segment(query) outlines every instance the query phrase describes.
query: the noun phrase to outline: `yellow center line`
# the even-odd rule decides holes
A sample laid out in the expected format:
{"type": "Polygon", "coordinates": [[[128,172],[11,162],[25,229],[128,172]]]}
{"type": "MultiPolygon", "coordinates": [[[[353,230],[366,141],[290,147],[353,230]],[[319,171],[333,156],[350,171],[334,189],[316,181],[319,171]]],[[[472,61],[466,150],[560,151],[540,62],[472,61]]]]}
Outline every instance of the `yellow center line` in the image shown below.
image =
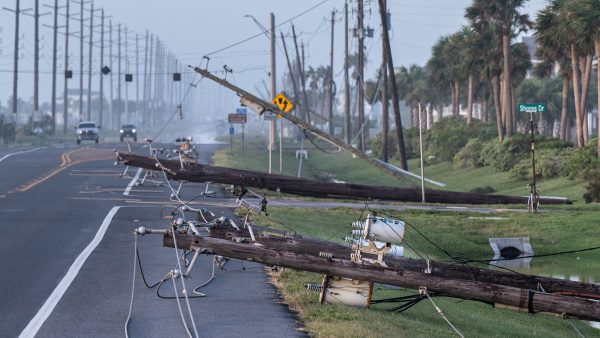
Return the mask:
{"type": "Polygon", "coordinates": [[[27,191],[36,186],[44,182],[53,177],[64,170],[74,165],[82,163],[95,161],[102,160],[112,159],[115,157],[111,155],[112,156],[107,156],[88,160],[84,160],[72,161],[69,157],[69,162],[50,172],[50,173],[43,177],[17,189],[19,192],[23,192],[27,191]]]}

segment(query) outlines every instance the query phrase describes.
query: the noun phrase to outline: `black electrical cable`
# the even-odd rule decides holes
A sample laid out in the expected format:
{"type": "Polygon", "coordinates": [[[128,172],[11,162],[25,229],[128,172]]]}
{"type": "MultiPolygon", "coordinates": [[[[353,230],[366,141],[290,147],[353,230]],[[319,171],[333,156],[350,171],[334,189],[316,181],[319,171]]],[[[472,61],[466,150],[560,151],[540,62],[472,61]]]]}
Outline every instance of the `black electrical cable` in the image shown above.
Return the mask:
{"type": "Polygon", "coordinates": [[[313,138],[309,137],[309,133],[304,129],[303,130],[304,134],[307,139],[311,142],[316,149],[324,153],[329,154],[335,154],[340,153],[337,151],[329,151],[324,149],[317,145],[313,138]]]}

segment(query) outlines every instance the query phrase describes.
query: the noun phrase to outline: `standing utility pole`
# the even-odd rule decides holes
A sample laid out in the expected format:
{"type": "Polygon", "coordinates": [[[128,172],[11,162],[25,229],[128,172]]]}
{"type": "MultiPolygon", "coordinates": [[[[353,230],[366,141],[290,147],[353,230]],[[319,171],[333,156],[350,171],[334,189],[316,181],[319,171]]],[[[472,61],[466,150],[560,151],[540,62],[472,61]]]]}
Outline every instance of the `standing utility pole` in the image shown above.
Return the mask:
{"type": "Polygon", "coordinates": [[[351,121],[350,112],[350,96],[349,73],[349,36],[348,13],[348,3],[346,2],[344,6],[345,18],[345,40],[344,73],[344,84],[345,82],[344,91],[344,133],[346,141],[346,144],[350,145],[351,141],[351,130],[350,125],[351,121]]]}
{"type": "Polygon", "coordinates": [[[54,135],[56,132],[56,93],[57,71],[57,55],[58,23],[58,11],[59,7],[58,4],[58,0],[54,0],[54,9],[53,42],[53,50],[52,73],[52,81],[51,104],[51,113],[52,115],[51,132],[54,135]]]}
{"type": "Polygon", "coordinates": [[[91,120],[91,97],[92,75],[92,68],[93,56],[92,52],[93,40],[93,29],[94,7],[93,3],[92,1],[90,12],[89,36],[88,64],[88,77],[87,100],[87,121],[91,120]]]}
{"type": "Polygon", "coordinates": [[[148,43],[149,33],[146,29],[145,37],[145,41],[144,62],[144,79],[142,91],[143,91],[142,96],[142,108],[143,106],[142,113],[140,120],[144,123],[138,122],[145,127],[146,121],[145,115],[147,111],[147,97],[148,99],[147,92],[148,87],[147,85],[148,73],[147,75],[148,69],[148,43]]]}
{"type": "Polygon", "coordinates": [[[39,113],[39,19],[40,15],[39,10],[39,0],[35,0],[34,5],[34,23],[35,21],[34,30],[34,88],[33,103],[32,122],[35,121],[39,113]]]}
{"type": "Polygon", "coordinates": [[[333,89],[333,71],[334,53],[333,55],[334,47],[334,33],[335,13],[334,9],[331,14],[331,32],[330,55],[330,60],[329,79],[327,89],[328,87],[328,111],[329,127],[329,131],[330,135],[334,135],[333,116],[333,105],[334,101],[333,96],[334,96],[333,89]]]}
{"type": "Polygon", "coordinates": [[[113,61],[114,57],[113,52],[113,30],[112,19],[109,22],[109,68],[111,68],[111,72],[109,73],[110,87],[109,85],[110,91],[110,100],[109,104],[110,120],[112,126],[118,130],[118,125],[117,127],[115,122],[114,107],[114,88],[113,73],[114,75],[113,61]]]}
{"type": "MultiPolygon", "coordinates": [[[[270,13],[270,97],[271,100],[275,98],[276,92],[276,72],[275,39],[275,18],[273,13],[270,13]]],[[[269,127],[269,173],[272,173],[272,153],[274,142],[275,125],[275,121],[271,120],[269,127]]],[[[281,162],[281,153],[280,156],[280,172],[282,167],[281,162]]]]}
{"type": "Polygon", "coordinates": [[[69,108],[68,88],[69,58],[69,34],[70,8],[69,4],[71,0],[67,0],[66,3],[65,29],[65,50],[64,67],[65,69],[63,95],[63,135],[67,133],[68,116],[69,108]]]}
{"type": "MultiPolygon", "coordinates": [[[[382,159],[384,162],[388,162],[388,140],[389,124],[388,101],[388,87],[387,64],[388,60],[387,59],[386,46],[383,37],[383,30],[382,33],[382,52],[381,73],[382,77],[381,94],[382,116],[381,123],[382,127],[381,132],[381,149],[382,159]]],[[[387,6],[386,0],[384,0],[384,11],[387,12],[385,6],[387,6]]],[[[382,25],[382,29],[387,31],[388,27],[382,25]]]]}
{"type": "Polygon", "coordinates": [[[20,0],[16,0],[15,10],[4,7],[2,9],[15,13],[15,26],[14,57],[13,80],[12,112],[13,114],[14,132],[16,138],[17,124],[17,113],[18,91],[18,70],[19,48],[19,30],[20,14],[27,11],[32,10],[30,9],[20,10],[20,0]]]}
{"type": "Polygon", "coordinates": [[[398,151],[401,169],[407,170],[407,163],[405,147],[403,136],[403,132],[400,111],[398,94],[396,80],[393,63],[387,28],[388,26],[384,0],[379,0],[379,9],[382,25],[386,29],[382,29],[383,35],[383,39],[387,56],[387,62],[389,78],[391,84],[392,96],[392,103],[396,128],[396,134],[398,142],[398,151]]]}
{"type": "MultiPolygon", "coordinates": [[[[130,68],[129,70],[128,48],[128,30],[126,26],[124,29],[124,46],[123,46],[125,50],[125,73],[129,75],[130,68]]],[[[124,81],[125,87],[125,120],[128,124],[130,122],[129,109],[128,90],[128,86],[129,82],[125,79],[125,83],[124,81]]]]}
{"type": "Polygon", "coordinates": [[[365,140],[365,129],[364,102],[364,34],[364,25],[363,18],[364,20],[363,0],[357,0],[357,15],[358,27],[357,31],[358,41],[358,58],[357,63],[358,79],[358,113],[360,130],[359,131],[360,135],[359,140],[359,149],[364,152],[365,140]]]}
{"type": "Polygon", "coordinates": [[[82,119],[83,113],[83,79],[84,73],[83,75],[84,49],[84,3],[86,3],[82,0],[78,3],[80,3],[80,80],[79,103],[79,121],[83,120],[82,119]]]}
{"type": "MultiPolygon", "coordinates": [[[[99,93],[99,126],[105,125],[103,123],[103,102],[104,98],[103,85],[104,74],[100,72],[99,93]]],[[[101,9],[101,16],[100,49],[100,68],[104,67],[104,24],[105,20],[104,9],[101,9]]]]}
{"type": "Polygon", "coordinates": [[[144,120],[147,121],[146,127],[150,127],[152,125],[153,117],[151,112],[153,107],[152,104],[152,76],[153,70],[152,68],[153,60],[154,38],[152,34],[150,36],[150,47],[148,51],[149,59],[148,63],[147,80],[147,111],[144,112],[145,116],[144,120]]]}
{"type": "Polygon", "coordinates": [[[117,41],[118,57],[117,55],[118,61],[117,84],[117,116],[115,125],[117,130],[121,125],[121,108],[122,104],[121,91],[121,78],[122,74],[121,69],[121,24],[118,24],[117,29],[117,34],[118,36],[117,41]]]}
{"type": "Polygon", "coordinates": [[[135,36],[135,40],[136,55],[135,53],[136,61],[136,68],[135,66],[136,72],[135,78],[136,88],[136,94],[135,115],[135,119],[134,119],[136,123],[139,123],[138,120],[140,102],[139,83],[140,78],[139,69],[139,40],[140,38],[138,33],[136,33],[135,36]]]}

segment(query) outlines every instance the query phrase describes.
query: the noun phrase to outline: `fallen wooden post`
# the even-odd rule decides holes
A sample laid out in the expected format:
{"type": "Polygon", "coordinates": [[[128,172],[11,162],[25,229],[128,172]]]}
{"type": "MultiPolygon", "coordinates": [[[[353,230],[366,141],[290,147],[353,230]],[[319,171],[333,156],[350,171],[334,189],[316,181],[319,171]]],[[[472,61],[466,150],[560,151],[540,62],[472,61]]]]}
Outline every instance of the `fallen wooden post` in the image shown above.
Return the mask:
{"type": "MultiPolygon", "coordinates": [[[[408,202],[422,202],[421,188],[400,188],[384,186],[375,186],[345,183],[338,183],[324,182],[281,175],[271,174],[199,164],[184,164],[184,169],[180,169],[182,164],[178,161],[160,159],[160,164],[167,169],[167,176],[172,179],[194,182],[210,182],[265,189],[299,195],[326,198],[357,199],[368,200],[390,200],[408,202]]],[[[486,195],[482,194],[426,189],[425,192],[427,201],[433,203],[460,204],[527,204],[528,196],[486,195]]],[[[117,153],[118,159],[127,165],[154,170],[161,170],[154,158],[125,153],[117,153]]],[[[541,197],[540,204],[572,204],[570,200],[566,199],[546,198],[541,197]]]]}
{"type": "MultiPolygon", "coordinates": [[[[263,264],[283,267],[360,280],[415,289],[425,286],[428,290],[438,292],[450,297],[479,301],[491,304],[501,304],[526,309],[531,313],[540,312],[554,313],[565,316],[589,320],[600,320],[600,302],[586,299],[554,295],[531,290],[461,279],[452,279],[419,272],[359,264],[343,259],[328,259],[306,254],[295,253],[286,251],[279,251],[258,245],[243,243],[238,243],[228,240],[180,234],[176,233],[178,248],[184,249],[203,248],[211,250],[213,253],[227,257],[257,262],[263,264]]],[[[164,246],[173,247],[172,233],[166,233],[163,242],[164,246]]]]}
{"type": "MultiPolygon", "coordinates": [[[[462,279],[535,290],[542,289],[549,293],[564,292],[580,295],[584,298],[591,297],[600,300],[600,284],[580,282],[542,276],[522,274],[483,268],[474,267],[463,264],[442,263],[434,261],[427,262],[423,260],[406,257],[384,256],[384,261],[389,268],[422,272],[429,268],[431,269],[431,275],[456,279],[462,279]]],[[[271,229],[253,225],[256,241],[270,249],[319,256],[320,252],[327,252],[340,259],[351,260],[352,247],[314,238],[308,238],[296,235],[292,238],[269,235],[271,229]]],[[[236,238],[251,238],[247,229],[237,230],[230,227],[216,227],[210,229],[210,237],[229,240],[236,238]]],[[[362,255],[375,260],[375,255],[362,255]]]]}

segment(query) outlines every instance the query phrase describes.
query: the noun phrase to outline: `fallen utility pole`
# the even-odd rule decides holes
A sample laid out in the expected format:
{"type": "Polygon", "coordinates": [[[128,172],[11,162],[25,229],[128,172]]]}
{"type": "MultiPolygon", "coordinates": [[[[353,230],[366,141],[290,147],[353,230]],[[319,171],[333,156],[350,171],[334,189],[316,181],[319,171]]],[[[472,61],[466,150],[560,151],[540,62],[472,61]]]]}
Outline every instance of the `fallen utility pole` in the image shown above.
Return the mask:
{"type": "MultiPolygon", "coordinates": [[[[195,182],[210,182],[258,188],[305,196],[328,198],[356,198],[366,200],[391,200],[409,202],[422,202],[421,188],[400,188],[385,186],[375,186],[345,183],[338,183],[324,182],[275,174],[271,174],[199,164],[186,164],[182,170],[180,161],[166,160],[160,160],[161,165],[167,169],[167,174],[171,179],[195,182]]],[[[523,204],[527,203],[528,196],[486,195],[482,194],[425,189],[425,194],[429,203],[468,204],[523,204]]],[[[157,171],[161,170],[154,158],[117,152],[118,159],[128,165],[157,171]]],[[[540,197],[540,204],[572,204],[569,199],[548,198],[540,197]]]]}
{"type": "MultiPolygon", "coordinates": [[[[473,281],[433,276],[427,273],[404,270],[399,270],[372,265],[359,264],[348,260],[340,259],[330,259],[285,251],[279,251],[266,247],[220,239],[190,235],[177,234],[177,246],[182,249],[202,248],[212,250],[214,254],[266,264],[348,278],[370,282],[416,289],[424,287],[431,291],[439,292],[446,296],[483,302],[490,304],[501,304],[526,309],[531,313],[542,312],[554,313],[564,316],[590,320],[600,320],[600,302],[591,300],[550,294],[531,290],[473,281]]],[[[169,247],[174,247],[172,233],[165,233],[162,245],[169,247]]]]}
{"type": "MultiPolygon", "coordinates": [[[[524,274],[474,267],[463,264],[442,263],[404,257],[384,255],[383,260],[388,267],[398,270],[406,270],[422,272],[429,268],[431,276],[459,279],[537,290],[541,287],[548,293],[554,293],[574,295],[584,298],[600,299],[600,284],[579,282],[556,278],[524,274]]],[[[319,256],[320,252],[327,252],[339,259],[350,260],[353,251],[351,247],[324,240],[302,236],[297,234],[279,233],[273,229],[252,225],[256,241],[260,244],[275,250],[319,256]]],[[[210,229],[210,237],[214,238],[231,240],[235,238],[251,238],[250,232],[246,229],[237,230],[232,227],[215,227],[210,229]]],[[[377,259],[376,255],[362,253],[363,257],[371,259],[377,259]]]]}
{"type": "Polygon", "coordinates": [[[355,148],[347,144],[333,136],[326,133],[297,117],[286,113],[280,110],[273,105],[238,87],[225,80],[218,77],[212,74],[207,70],[196,67],[189,66],[204,77],[216,82],[221,85],[235,92],[240,96],[242,100],[248,100],[262,108],[261,114],[265,111],[270,111],[274,113],[279,114],[284,118],[301,128],[328,142],[337,146],[367,161],[374,166],[385,172],[402,180],[406,180],[405,176],[391,169],[380,163],[374,158],[355,148]]]}

